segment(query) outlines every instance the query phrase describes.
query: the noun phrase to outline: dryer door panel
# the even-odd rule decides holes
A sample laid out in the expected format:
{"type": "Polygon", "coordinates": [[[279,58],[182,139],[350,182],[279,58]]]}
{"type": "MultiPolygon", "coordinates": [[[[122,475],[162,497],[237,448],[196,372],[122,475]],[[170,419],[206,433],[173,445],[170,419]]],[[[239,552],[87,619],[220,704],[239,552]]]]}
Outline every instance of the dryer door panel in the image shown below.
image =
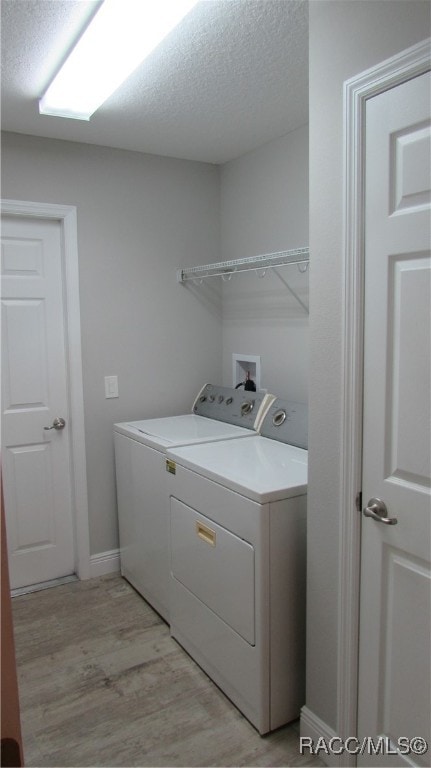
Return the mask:
{"type": "Polygon", "coordinates": [[[175,498],[171,496],[171,564],[173,577],[191,592],[251,645],[255,645],[255,553],[252,545],[175,498]]]}

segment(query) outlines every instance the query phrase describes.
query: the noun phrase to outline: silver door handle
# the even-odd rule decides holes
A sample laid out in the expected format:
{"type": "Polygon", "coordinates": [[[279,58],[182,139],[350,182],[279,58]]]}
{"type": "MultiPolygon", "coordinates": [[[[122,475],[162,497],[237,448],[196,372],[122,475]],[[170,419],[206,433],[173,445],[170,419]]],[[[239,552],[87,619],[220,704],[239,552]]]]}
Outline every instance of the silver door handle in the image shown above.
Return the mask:
{"type": "Polygon", "coordinates": [[[378,522],[388,525],[394,525],[398,522],[397,518],[388,517],[386,504],[381,500],[377,498],[373,498],[368,501],[368,506],[363,509],[363,514],[368,517],[370,517],[378,522]]]}
{"type": "Polygon", "coordinates": [[[64,418],[60,417],[56,417],[53,421],[52,425],[48,427],[44,427],[44,430],[52,430],[50,429],[61,430],[65,428],[66,422],[64,418]]]}

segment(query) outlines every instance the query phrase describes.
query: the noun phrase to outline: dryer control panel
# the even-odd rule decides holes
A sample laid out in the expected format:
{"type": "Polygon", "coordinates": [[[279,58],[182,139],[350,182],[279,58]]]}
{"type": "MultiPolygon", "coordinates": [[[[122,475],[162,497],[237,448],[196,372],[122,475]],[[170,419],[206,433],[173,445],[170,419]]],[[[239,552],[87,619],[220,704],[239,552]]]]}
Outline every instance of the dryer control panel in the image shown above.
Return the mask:
{"type": "Polygon", "coordinates": [[[274,399],[273,395],[256,392],[240,390],[208,383],[204,385],[194,401],[192,411],[197,415],[221,421],[242,427],[257,430],[268,407],[274,399]]]}
{"type": "Polygon", "coordinates": [[[275,398],[265,414],[263,421],[261,425],[260,434],[264,437],[276,440],[305,449],[308,447],[308,409],[306,405],[279,398],[275,398]]]}

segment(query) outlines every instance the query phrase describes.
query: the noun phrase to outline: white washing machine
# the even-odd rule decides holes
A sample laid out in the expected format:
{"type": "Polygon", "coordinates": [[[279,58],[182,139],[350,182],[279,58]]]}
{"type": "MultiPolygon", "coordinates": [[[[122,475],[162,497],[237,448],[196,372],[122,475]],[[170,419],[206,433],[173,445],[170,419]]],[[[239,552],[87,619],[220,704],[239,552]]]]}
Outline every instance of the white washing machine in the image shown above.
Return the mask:
{"type": "Polygon", "coordinates": [[[212,441],[248,438],[254,434],[268,404],[274,400],[273,396],[257,392],[246,392],[207,383],[200,391],[189,414],[115,424],[114,430],[121,569],[122,574],[153,607],[169,622],[169,499],[165,466],[165,453],[168,447],[212,441]]]}
{"type": "Polygon", "coordinates": [[[167,451],[171,503],[171,633],[263,735],[298,717],[304,701],[305,649],[306,496],[308,463],[306,406],[276,399],[264,418],[259,435],[243,441],[224,441],[197,446],[182,447],[167,451]]]}

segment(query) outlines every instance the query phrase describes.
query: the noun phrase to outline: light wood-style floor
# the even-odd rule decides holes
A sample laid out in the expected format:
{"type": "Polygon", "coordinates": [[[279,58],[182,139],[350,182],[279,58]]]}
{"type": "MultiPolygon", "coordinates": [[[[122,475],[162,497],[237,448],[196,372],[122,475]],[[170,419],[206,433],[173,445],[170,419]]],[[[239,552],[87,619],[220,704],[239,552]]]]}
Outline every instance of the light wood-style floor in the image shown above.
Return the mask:
{"type": "Polygon", "coordinates": [[[12,599],[13,608],[25,765],[42,767],[57,766],[322,766],[320,759],[299,753],[298,721],[262,738],[216,686],[170,636],[168,626],[118,573],[83,582],[78,581],[12,599]]]}

